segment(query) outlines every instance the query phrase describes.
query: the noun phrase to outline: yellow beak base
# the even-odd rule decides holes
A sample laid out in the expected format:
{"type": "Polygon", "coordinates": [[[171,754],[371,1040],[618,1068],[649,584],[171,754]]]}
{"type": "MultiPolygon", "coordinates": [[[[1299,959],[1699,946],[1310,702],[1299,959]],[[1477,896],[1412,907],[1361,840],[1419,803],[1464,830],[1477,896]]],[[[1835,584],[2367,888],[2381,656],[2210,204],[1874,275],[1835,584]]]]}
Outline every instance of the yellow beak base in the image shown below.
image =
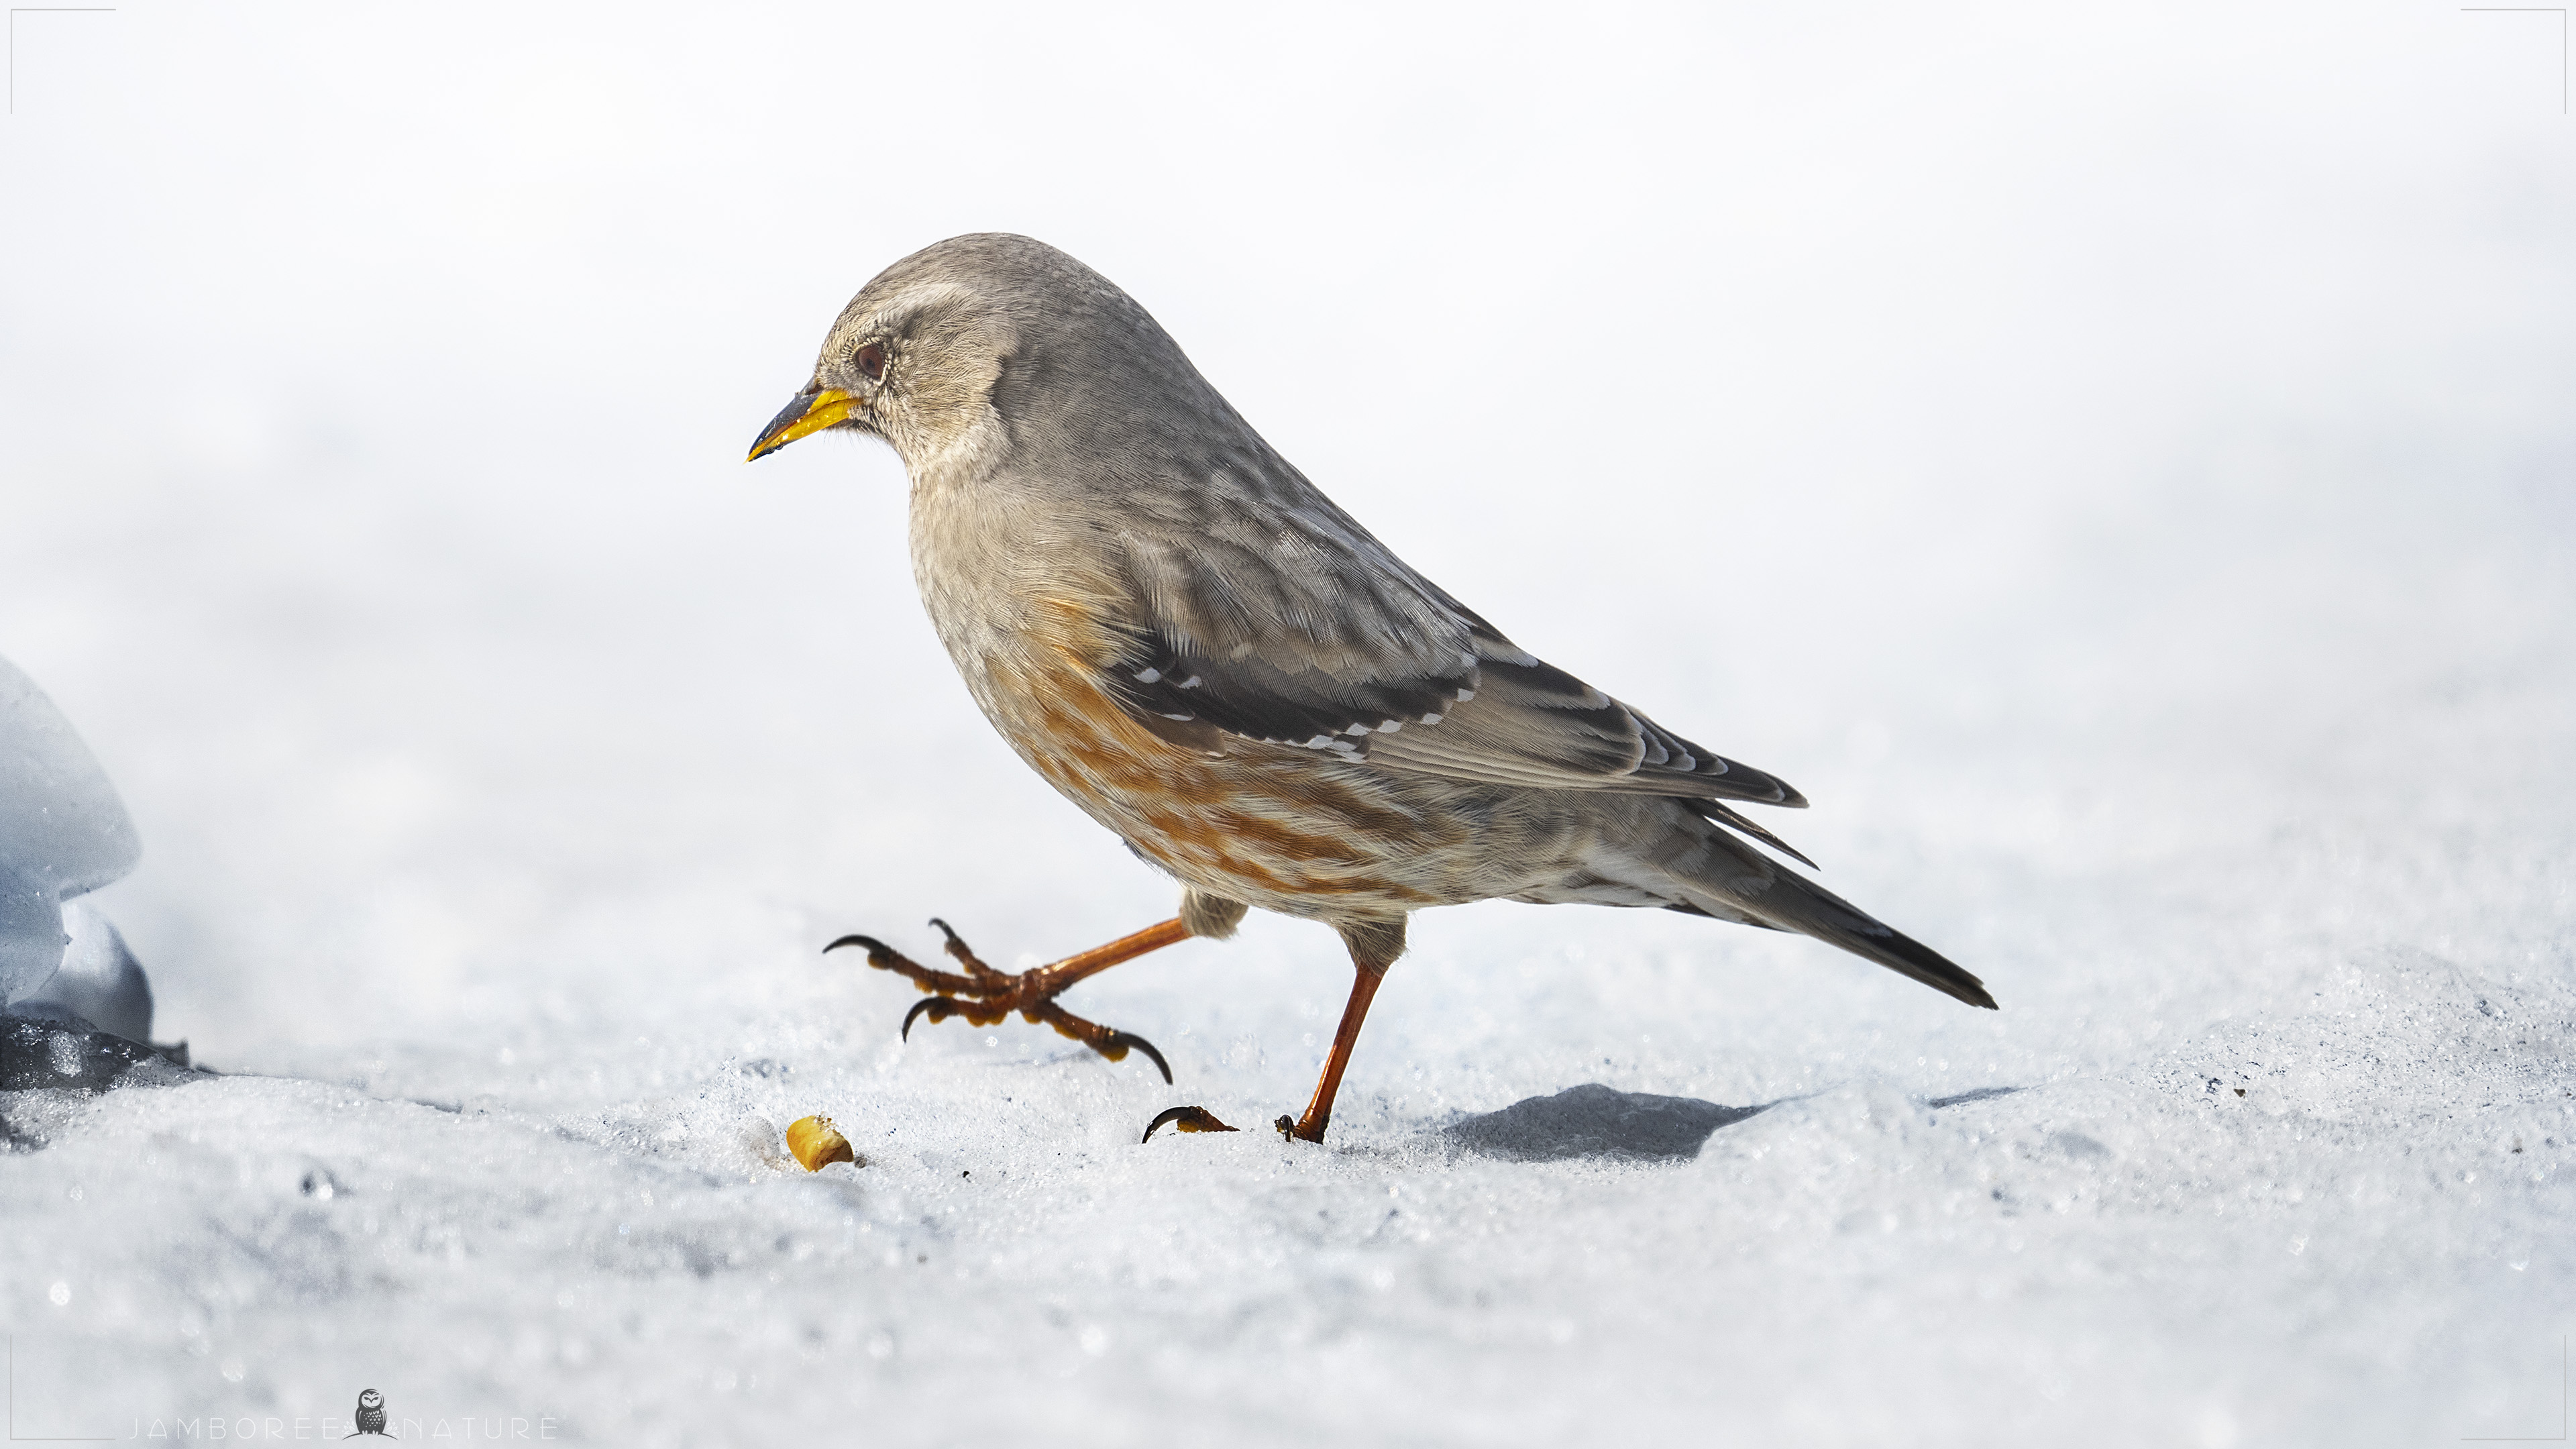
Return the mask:
{"type": "Polygon", "coordinates": [[[840,389],[824,388],[811,393],[800,394],[766,426],[752,447],[745,461],[755,461],[805,436],[841,423],[862,409],[864,404],[851,393],[840,389]]]}

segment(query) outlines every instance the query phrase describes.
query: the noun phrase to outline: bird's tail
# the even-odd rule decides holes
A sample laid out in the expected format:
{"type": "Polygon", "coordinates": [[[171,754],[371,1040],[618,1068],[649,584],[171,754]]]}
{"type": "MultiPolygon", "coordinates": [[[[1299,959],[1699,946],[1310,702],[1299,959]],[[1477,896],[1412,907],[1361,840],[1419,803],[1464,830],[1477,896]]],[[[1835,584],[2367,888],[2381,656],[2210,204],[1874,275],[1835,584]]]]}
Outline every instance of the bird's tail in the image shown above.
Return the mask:
{"type": "Polygon", "coordinates": [[[1805,934],[1886,967],[1973,1006],[1998,1009],[1978,977],[1828,891],[1766,859],[1744,843],[1712,827],[1684,861],[1674,861],[1676,882],[1693,905],[1712,915],[1805,934]]]}

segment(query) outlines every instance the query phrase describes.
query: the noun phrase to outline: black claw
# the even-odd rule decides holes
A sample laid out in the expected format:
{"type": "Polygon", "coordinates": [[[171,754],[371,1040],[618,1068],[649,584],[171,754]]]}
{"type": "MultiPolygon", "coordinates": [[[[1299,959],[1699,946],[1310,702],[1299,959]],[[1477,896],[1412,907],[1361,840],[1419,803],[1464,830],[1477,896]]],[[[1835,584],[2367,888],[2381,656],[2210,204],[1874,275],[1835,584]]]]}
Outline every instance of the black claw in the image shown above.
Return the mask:
{"type": "Polygon", "coordinates": [[[900,1039],[907,1041],[909,1029],[916,1019],[926,1012],[931,1013],[934,1025],[963,1009],[961,1004],[950,998],[931,996],[916,1002],[910,1009],[903,1020],[899,1034],[900,1039]]]}
{"type": "Polygon", "coordinates": [[[1139,1142],[1149,1142],[1154,1133],[1167,1123],[1177,1123],[1177,1130],[1184,1132],[1233,1132],[1239,1130],[1224,1123],[1200,1106],[1184,1106],[1166,1109],[1154,1117],[1139,1142]]]}
{"type": "Polygon", "coordinates": [[[970,975],[981,977],[1002,975],[980,959],[958,933],[944,919],[933,917],[927,923],[940,931],[945,938],[944,949],[946,954],[963,966],[970,975]]]}
{"type": "Polygon", "coordinates": [[[1120,1031],[1094,1045],[1095,1049],[1112,1061],[1117,1061],[1131,1048],[1141,1051],[1152,1060],[1161,1072],[1167,1084],[1174,1083],[1173,1074],[1164,1057],[1151,1043],[1142,1038],[1126,1032],[1120,1031]]]}
{"type": "Polygon", "coordinates": [[[1293,1139],[1296,1122],[1289,1116],[1283,1113],[1275,1121],[1273,1125],[1276,1130],[1280,1132],[1284,1140],[1293,1139]]]}
{"type": "Polygon", "coordinates": [[[827,954],[834,950],[853,945],[865,948],[872,954],[890,950],[884,943],[873,937],[862,934],[850,934],[838,938],[822,949],[827,954]]]}

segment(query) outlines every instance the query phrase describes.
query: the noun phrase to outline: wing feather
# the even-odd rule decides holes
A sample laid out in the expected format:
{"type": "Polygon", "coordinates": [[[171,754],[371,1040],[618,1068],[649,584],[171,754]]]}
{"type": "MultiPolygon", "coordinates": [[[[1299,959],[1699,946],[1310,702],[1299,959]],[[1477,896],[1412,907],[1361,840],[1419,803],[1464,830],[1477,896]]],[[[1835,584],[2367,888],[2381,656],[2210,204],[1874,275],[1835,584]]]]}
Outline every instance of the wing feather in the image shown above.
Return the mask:
{"type": "Polygon", "coordinates": [[[1553,789],[1587,789],[1802,806],[1806,800],[1782,780],[1674,735],[1631,707],[1529,653],[1418,574],[1300,478],[1249,481],[1240,470],[1209,485],[1229,491],[1225,507],[1207,509],[1195,531],[1134,533],[1123,540],[1140,612],[1105,681],[1134,715],[1163,735],[1222,750],[1225,737],[1312,749],[1341,760],[1453,779],[1553,789]]]}

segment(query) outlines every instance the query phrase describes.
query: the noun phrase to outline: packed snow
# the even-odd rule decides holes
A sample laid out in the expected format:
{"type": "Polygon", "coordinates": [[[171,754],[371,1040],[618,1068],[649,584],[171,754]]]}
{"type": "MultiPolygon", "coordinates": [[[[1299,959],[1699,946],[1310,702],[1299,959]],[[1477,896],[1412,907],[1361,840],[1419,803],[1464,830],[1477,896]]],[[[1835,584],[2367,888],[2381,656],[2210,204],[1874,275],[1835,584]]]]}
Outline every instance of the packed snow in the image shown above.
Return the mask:
{"type": "Polygon", "coordinates": [[[339,1439],[372,1388],[401,1438],[654,1445],[1135,1443],[2410,1444],[2561,1433],[2576,1295],[2576,441],[2576,159],[2546,17],[2177,6],[2117,17],[2032,8],[1479,19],[1033,11],[987,21],[863,7],[738,22],[702,11],[514,15],[508,32],[385,11],[148,5],[19,17],[0,324],[0,644],[97,778],[0,761],[1,853],[17,941],[0,1106],[0,1302],[15,1436],[339,1439]],[[2004,1009],[1979,1013],[1818,944],[1660,913],[1493,905],[1424,914],[1374,1010],[1324,1146],[1257,1129],[1305,1100],[1349,976],[1328,931],[1270,917],[1087,980],[1066,1004],[1157,1043],[1177,1082],[1021,1023],[897,1026],[916,993],[823,943],[865,930],[928,960],[934,913],[1016,969],[1159,920],[1175,893],[1023,768],[974,713],[912,598],[893,459],[823,440],[741,467],[841,302],[887,260],[980,227],[1041,235],[1134,291],[1252,422],[1389,543],[1524,644],[1816,801],[1765,816],[1842,892],[1981,975],[2004,1009]],[[828,1114],[863,1160],[804,1172],[781,1132],[828,1114]],[[137,985],[184,1066],[101,1019],[137,985]],[[1249,1131],[1137,1137],[1158,1110],[1190,1102],[1249,1131]]]}

